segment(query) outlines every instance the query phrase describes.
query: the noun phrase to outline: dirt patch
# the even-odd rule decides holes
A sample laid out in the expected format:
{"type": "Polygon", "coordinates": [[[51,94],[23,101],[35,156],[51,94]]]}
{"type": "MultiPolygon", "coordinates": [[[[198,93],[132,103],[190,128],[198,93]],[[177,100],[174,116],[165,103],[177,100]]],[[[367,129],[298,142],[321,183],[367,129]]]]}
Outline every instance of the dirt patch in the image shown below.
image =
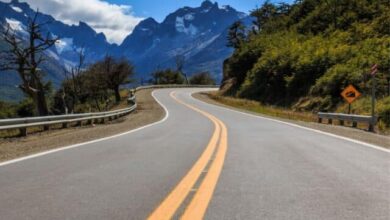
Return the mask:
{"type": "Polygon", "coordinates": [[[152,89],[137,91],[137,101],[138,107],[136,111],[126,116],[114,121],[103,124],[96,124],[92,126],[75,127],[66,129],[51,130],[46,132],[35,133],[23,138],[14,138],[0,139],[0,161],[4,161],[52,149],[93,140],[96,139],[110,136],[137,128],[157,121],[163,118],[164,114],[164,111],[151,95],[152,89]]]}
{"type": "Polygon", "coordinates": [[[296,120],[292,120],[261,114],[251,111],[249,111],[243,108],[238,108],[231,106],[225,104],[217,101],[209,97],[209,93],[199,93],[193,94],[194,97],[205,102],[212,104],[221,106],[248,113],[275,119],[295,124],[314,129],[350,138],[368,143],[374,144],[385,148],[390,149],[390,135],[381,135],[373,133],[368,132],[360,129],[356,129],[352,128],[333,125],[321,124],[312,122],[308,122],[296,120]]]}

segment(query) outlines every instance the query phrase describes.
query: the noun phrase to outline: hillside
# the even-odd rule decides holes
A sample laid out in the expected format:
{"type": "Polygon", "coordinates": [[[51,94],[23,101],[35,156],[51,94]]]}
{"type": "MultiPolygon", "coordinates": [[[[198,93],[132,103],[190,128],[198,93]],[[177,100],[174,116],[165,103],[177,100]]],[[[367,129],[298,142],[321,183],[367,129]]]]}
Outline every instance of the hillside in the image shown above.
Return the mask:
{"type": "Polygon", "coordinates": [[[233,55],[225,61],[222,90],[223,94],[259,101],[265,104],[276,105],[306,111],[326,111],[345,110],[345,105],[340,95],[341,91],[351,83],[364,95],[355,105],[359,108],[352,109],[357,113],[367,113],[368,108],[362,106],[369,104],[367,100],[371,90],[371,78],[368,73],[372,64],[378,64],[380,70],[376,76],[378,83],[378,89],[377,93],[379,113],[381,117],[388,117],[390,110],[390,99],[387,93],[390,63],[390,7],[387,1],[381,0],[343,0],[339,1],[325,0],[303,0],[291,5],[274,5],[267,2],[260,8],[252,12],[253,17],[257,18],[258,30],[249,32],[245,38],[241,40],[239,47],[235,50],[233,55]]]}

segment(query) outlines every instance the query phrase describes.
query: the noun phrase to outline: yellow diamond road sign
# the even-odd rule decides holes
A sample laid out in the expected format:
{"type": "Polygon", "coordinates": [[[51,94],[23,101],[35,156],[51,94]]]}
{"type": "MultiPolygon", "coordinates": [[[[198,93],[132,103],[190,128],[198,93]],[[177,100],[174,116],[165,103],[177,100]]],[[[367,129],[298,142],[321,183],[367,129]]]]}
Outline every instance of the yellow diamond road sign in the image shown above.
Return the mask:
{"type": "Polygon", "coordinates": [[[361,96],[361,93],[352,85],[350,85],[346,88],[345,88],[341,94],[342,97],[350,104],[356,100],[357,98],[361,96]]]}

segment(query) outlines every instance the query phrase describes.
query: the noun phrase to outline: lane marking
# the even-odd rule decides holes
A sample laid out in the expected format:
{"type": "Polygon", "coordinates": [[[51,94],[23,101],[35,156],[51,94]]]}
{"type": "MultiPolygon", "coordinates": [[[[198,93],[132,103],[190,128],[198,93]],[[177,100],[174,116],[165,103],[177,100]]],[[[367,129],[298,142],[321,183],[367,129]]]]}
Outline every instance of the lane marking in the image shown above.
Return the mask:
{"type": "Polygon", "coordinates": [[[158,90],[154,90],[151,95],[164,110],[165,114],[164,118],[159,121],[140,127],[126,132],[107,137],[81,143],[62,147],[55,149],[38,153],[23,157],[15,159],[10,160],[0,163],[0,167],[30,159],[62,151],[83,146],[83,145],[87,145],[99,142],[118,137],[132,133],[151,127],[159,124],[164,122],[168,119],[169,115],[169,112],[165,105],[162,104],[160,100],[159,101],[155,95],[155,91],[157,91],[158,90]]]}
{"type": "Polygon", "coordinates": [[[192,95],[195,93],[200,92],[198,91],[190,93],[190,97],[194,100],[196,100],[204,104],[233,112],[252,117],[260,119],[264,119],[270,121],[283,124],[302,129],[329,136],[347,141],[367,147],[381,151],[385,152],[390,153],[390,150],[380,146],[368,143],[350,138],[341,136],[323,131],[310,128],[295,124],[274,119],[248,113],[233,109],[226,107],[220,106],[215,104],[211,104],[195,98],[192,95]]]}
{"type": "Polygon", "coordinates": [[[216,187],[220,174],[221,174],[227,150],[227,137],[228,135],[226,126],[219,119],[218,122],[222,128],[221,136],[216,156],[205,178],[199,187],[198,191],[195,194],[191,202],[187,207],[186,211],[184,213],[181,218],[183,220],[199,220],[203,219],[216,187]]]}
{"type": "MultiPolygon", "coordinates": [[[[193,199],[192,199],[190,204],[198,204],[200,201],[205,203],[201,206],[194,206],[199,213],[190,219],[197,219],[197,217],[203,217],[213,193],[221,171],[222,169],[227,147],[227,135],[226,126],[218,119],[214,116],[182,101],[175,97],[175,92],[171,92],[170,95],[175,101],[203,115],[213,122],[214,126],[214,131],[211,140],[203,153],[196,163],[172,191],[152,213],[148,218],[150,220],[160,220],[171,219],[188,195],[193,189],[193,187],[204,171],[208,163],[212,163],[206,175],[198,189],[196,191],[193,199]],[[216,150],[218,159],[212,160],[212,156],[216,150]]],[[[191,207],[187,207],[185,212],[189,211],[194,212],[195,210],[191,207]]]]}

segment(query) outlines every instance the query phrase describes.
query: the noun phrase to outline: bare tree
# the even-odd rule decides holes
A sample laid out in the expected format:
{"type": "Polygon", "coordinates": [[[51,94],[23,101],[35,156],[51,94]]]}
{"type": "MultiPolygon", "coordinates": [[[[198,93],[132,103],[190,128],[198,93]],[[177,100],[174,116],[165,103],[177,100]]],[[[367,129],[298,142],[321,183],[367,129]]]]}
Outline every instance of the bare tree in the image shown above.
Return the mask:
{"type": "Polygon", "coordinates": [[[176,69],[178,72],[184,76],[186,83],[187,84],[189,84],[189,81],[187,76],[184,72],[183,70],[184,68],[185,60],[185,56],[183,55],[176,55],[175,57],[176,69]]]}
{"type": "Polygon", "coordinates": [[[76,105],[80,98],[79,97],[81,94],[81,86],[80,77],[77,77],[80,75],[84,68],[85,62],[85,51],[84,47],[80,47],[82,48],[77,51],[78,55],[78,61],[77,65],[74,66],[69,69],[64,68],[65,82],[66,83],[70,84],[67,89],[63,88],[63,97],[64,101],[63,101],[65,104],[65,97],[69,97],[71,100],[71,104],[67,105],[66,108],[69,109],[69,112],[73,113],[74,109],[75,104],[76,105]]]}
{"type": "Polygon", "coordinates": [[[50,33],[45,36],[42,33],[42,28],[46,23],[38,23],[37,19],[39,14],[37,10],[33,18],[29,18],[27,26],[25,31],[26,31],[28,38],[24,39],[14,30],[8,25],[1,35],[1,36],[8,45],[10,49],[1,53],[1,57],[0,70],[15,70],[18,74],[22,82],[22,84],[18,86],[24,93],[33,99],[38,113],[40,115],[48,115],[49,112],[46,100],[46,95],[48,84],[44,82],[44,76],[42,71],[38,68],[43,61],[45,60],[43,52],[55,44],[59,38],[51,38],[50,33]]]}

